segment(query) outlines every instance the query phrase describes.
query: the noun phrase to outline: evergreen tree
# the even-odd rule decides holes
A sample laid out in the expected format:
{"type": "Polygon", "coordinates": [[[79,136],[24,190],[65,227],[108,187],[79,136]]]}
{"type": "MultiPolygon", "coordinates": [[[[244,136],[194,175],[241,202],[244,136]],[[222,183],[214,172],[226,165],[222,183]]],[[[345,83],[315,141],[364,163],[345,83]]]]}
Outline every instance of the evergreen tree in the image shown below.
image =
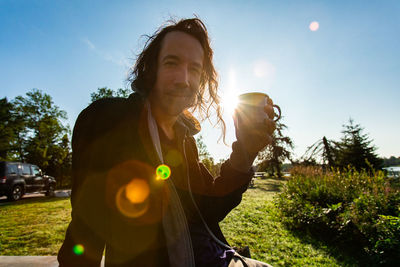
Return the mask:
{"type": "Polygon", "coordinates": [[[335,165],[341,168],[345,168],[349,165],[359,170],[364,169],[370,170],[371,168],[376,169],[380,169],[382,166],[382,161],[375,152],[377,148],[372,145],[372,141],[367,134],[363,134],[363,128],[358,124],[354,124],[354,120],[350,119],[348,125],[343,125],[343,130],[342,132],[343,136],[340,142],[337,143],[338,147],[337,153],[336,164],[335,165]]]}
{"type": "Polygon", "coordinates": [[[258,159],[261,163],[259,165],[259,170],[268,171],[271,176],[275,173],[278,178],[282,178],[281,169],[281,165],[285,159],[291,160],[291,151],[293,148],[293,143],[290,137],[284,135],[284,131],[288,127],[279,120],[276,124],[276,129],[272,137],[272,143],[264,148],[258,155],[258,159]]]}
{"type": "Polygon", "coordinates": [[[320,165],[324,168],[330,169],[332,167],[336,167],[336,160],[338,156],[338,146],[337,142],[332,140],[328,140],[324,135],[323,138],[314,143],[313,145],[309,146],[304,154],[296,164],[299,164],[307,166],[320,165]]]}

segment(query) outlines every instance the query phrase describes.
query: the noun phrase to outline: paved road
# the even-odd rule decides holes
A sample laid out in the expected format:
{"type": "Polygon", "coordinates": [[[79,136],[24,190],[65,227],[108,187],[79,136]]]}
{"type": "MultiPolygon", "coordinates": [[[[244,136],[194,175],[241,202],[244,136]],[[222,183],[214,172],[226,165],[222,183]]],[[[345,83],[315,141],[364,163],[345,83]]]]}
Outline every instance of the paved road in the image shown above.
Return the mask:
{"type": "MultiPolygon", "coordinates": [[[[32,267],[55,267],[59,265],[57,260],[57,256],[0,256],[0,267],[23,267],[27,266],[32,267]]],[[[101,267],[104,267],[104,255],[101,262],[101,267]]]]}

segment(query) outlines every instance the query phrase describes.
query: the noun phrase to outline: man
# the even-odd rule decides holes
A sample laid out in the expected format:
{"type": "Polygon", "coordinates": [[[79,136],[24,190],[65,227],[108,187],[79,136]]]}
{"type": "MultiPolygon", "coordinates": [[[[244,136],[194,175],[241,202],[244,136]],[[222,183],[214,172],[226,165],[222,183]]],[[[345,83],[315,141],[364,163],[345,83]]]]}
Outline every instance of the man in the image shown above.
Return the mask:
{"type": "Polygon", "coordinates": [[[103,99],[93,103],[80,114],[75,125],[72,139],[73,157],[72,220],[68,228],[64,242],[58,254],[59,266],[98,266],[105,250],[105,266],[268,266],[262,263],[241,257],[227,243],[218,224],[240,201],[253,175],[251,165],[258,152],[271,141],[271,135],[275,128],[272,100],[264,108],[269,117],[261,134],[242,127],[238,116],[235,123],[237,140],[233,145],[233,151],[229,159],[221,167],[220,176],[214,179],[200,161],[193,135],[200,130],[198,121],[187,110],[196,110],[205,117],[209,116],[211,107],[215,108],[224,133],[224,123],[221,117],[217,91],[217,83],[207,31],[203,23],[198,18],[179,21],[161,29],[150,37],[132,72],[130,81],[134,92],[128,99],[116,98],[103,99]]]}

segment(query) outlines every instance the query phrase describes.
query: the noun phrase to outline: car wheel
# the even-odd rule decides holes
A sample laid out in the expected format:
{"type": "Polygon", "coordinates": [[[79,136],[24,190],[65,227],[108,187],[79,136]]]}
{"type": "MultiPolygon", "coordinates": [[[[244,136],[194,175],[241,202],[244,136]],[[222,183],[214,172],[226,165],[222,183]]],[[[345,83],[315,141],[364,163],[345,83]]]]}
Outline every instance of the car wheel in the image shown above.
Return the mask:
{"type": "Polygon", "coordinates": [[[15,185],[12,190],[11,194],[8,197],[8,199],[12,201],[16,201],[20,199],[22,197],[23,193],[23,191],[22,186],[18,185],[15,185]]]}
{"type": "Polygon", "coordinates": [[[54,185],[50,184],[52,185],[49,185],[48,190],[47,190],[45,195],[48,196],[52,197],[52,195],[53,197],[55,193],[54,192],[55,188],[54,185]]]}

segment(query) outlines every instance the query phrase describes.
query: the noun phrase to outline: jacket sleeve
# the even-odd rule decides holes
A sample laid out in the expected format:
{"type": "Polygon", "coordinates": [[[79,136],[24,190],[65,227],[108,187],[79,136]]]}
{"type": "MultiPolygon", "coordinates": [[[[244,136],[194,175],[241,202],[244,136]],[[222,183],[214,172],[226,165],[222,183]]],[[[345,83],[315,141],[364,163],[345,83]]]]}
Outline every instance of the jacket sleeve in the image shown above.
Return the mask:
{"type": "Polygon", "coordinates": [[[225,196],[238,191],[242,194],[247,188],[250,181],[254,174],[253,170],[252,165],[254,158],[247,155],[242,148],[240,144],[237,141],[232,144],[232,152],[230,158],[221,165],[220,173],[219,176],[212,180],[211,194],[217,196],[225,196]]]}
{"type": "MultiPolygon", "coordinates": [[[[251,181],[252,174],[245,174],[241,173],[229,166],[229,160],[223,164],[221,168],[221,175],[214,180],[220,179],[219,184],[220,182],[222,187],[222,181],[225,177],[229,177],[225,180],[232,180],[229,178],[235,177],[239,179],[242,179],[247,182],[242,184],[238,184],[238,187],[232,191],[225,191],[221,194],[215,194],[204,197],[202,208],[202,212],[207,222],[219,222],[223,220],[229,213],[233,209],[241,203],[243,193],[247,190],[250,179],[251,181]]],[[[210,175],[206,167],[201,163],[202,174],[206,176],[210,175]]]]}
{"type": "MultiPolygon", "coordinates": [[[[233,151],[230,159],[222,164],[219,177],[214,178],[207,169],[200,161],[199,163],[201,175],[205,184],[205,188],[200,206],[201,212],[208,223],[209,222],[218,222],[224,219],[227,214],[241,202],[243,193],[247,190],[249,182],[250,182],[254,174],[253,168],[247,167],[248,171],[242,171],[232,166],[232,158],[237,158],[242,156],[242,152],[239,145],[235,142],[232,147],[233,151]]],[[[196,148],[194,152],[198,153],[196,148]]],[[[198,154],[196,154],[197,159],[198,161],[198,154]]]]}
{"type": "Polygon", "coordinates": [[[73,181],[71,199],[72,211],[71,215],[72,219],[67,230],[64,242],[58,254],[58,259],[60,266],[100,266],[102,256],[105,244],[103,233],[104,233],[106,213],[104,195],[105,185],[104,176],[100,170],[94,171],[94,160],[92,157],[99,151],[94,151],[98,146],[95,144],[91,129],[93,128],[93,119],[85,109],[79,116],[75,125],[73,133],[72,142],[73,157],[72,161],[72,183],[73,181]]]}

